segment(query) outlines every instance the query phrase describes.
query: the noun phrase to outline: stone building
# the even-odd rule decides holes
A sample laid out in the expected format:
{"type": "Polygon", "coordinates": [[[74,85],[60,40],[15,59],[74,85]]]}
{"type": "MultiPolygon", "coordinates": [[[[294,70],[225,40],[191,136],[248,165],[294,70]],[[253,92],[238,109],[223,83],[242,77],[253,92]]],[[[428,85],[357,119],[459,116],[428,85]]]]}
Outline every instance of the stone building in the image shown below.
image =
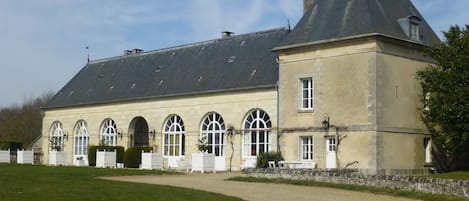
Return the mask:
{"type": "MultiPolygon", "coordinates": [[[[254,165],[256,156],[261,152],[280,151],[288,164],[313,164],[318,168],[356,168],[372,172],[396,173],[400,171],[423,169],[431,163],[429,135],[419,117],[421,89],[414,77],[416,71],[431,64],[432,60],[422,55],[422,49],[429,44],[439,42],[438,37],[409,0],[313,0],[304,0],[304,15],[293,29],[281,28],[239,35],[226,31],[220,39],[152,51],[131,50],[120,56],[90,62],[60,90],[44,108],[43,139],[52,139],[66,152],[68,165],[77,164],[76,158],[86,157],[86,147],[101,143],[128,147],[144,145],[153,146],[155,151],[163,153],[165,168],[169,161],[188,161],[197,150],[198,138],[207,137],[210,147],[209,152],[215,154],[216,170],[237,170],[254,165]]],[[[42,140],[46,162],[51,148],[51,140],[42,140]]]]}

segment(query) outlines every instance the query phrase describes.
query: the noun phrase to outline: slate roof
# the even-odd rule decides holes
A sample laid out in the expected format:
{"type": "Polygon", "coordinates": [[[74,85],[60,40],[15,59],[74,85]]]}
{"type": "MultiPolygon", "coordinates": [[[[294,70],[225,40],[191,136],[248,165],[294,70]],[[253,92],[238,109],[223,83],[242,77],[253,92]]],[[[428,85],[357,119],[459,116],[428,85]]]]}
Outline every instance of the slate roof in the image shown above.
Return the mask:
{"type": "Polygon", "coordinates": [[[50,100],[44,108],[52,108],[112,102],[194,94],[255,88],[274,87],[278,79],[278,65],[276,61],[277,54],[270,51],[283,40],[289,31],[284,28],[276,29],[224,38],[182,46],[141,53],[134,55],[129,55],[94,61],[87,64],[50,100]]]}
{"type": "Polygon", "coordinates": [[[369,34],[371,35],[376,34],[394,37],[406,40],[410,40],[399,24],[398,19],[407,17],[412,15],[418,17],[422,20],[419,25],[420,29],[421,41],[418,43],[435,43],[440,41],[438,37],[415,7],[410,0],[314,0],[311,6],[300,20],[293,30],[283,42],[279,46],[276,50],[306,45],[309,43],[317,43],[334,39],[339,39],[369,34]]]}

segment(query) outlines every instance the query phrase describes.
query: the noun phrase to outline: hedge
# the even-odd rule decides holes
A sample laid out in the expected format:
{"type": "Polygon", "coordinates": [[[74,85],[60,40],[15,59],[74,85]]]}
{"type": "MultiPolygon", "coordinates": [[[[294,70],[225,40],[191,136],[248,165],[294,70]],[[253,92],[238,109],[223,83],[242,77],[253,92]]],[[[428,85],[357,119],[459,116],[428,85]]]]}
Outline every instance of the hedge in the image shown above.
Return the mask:
{"type": "Polygon", "coordinates": [[[153,148],[152,147],[144,146],[135,146],[137,147],[132,147],[127,149],[124,154],[124,163],[125,167],[130,168],[139,168],[139,166],[141,163],[141,156],[142,150],[146,152],[149,152],[153,150],[153,148]]]}
{"type": "Polygon", "coordinates": [[[262,153],[257,156],[256,167],[259,168],[268,168],[268,161],[275,161],[276,165],[278,165],[278,162],[284,160],[283,157],[280,152],[266,152],[262,153]]]}
{"type": "Polygon", "coordinates": [[[88,149],[88,158],[89,166],[96,166],[96,154],[97,150],[105,150],[110,151],[117,150],[117,154],[116,157],[117,163],[123,163],[124,161],[124,147],[120,146],[105,146],[99,145],[101,146],[90,146],[88,149]]]}
{"type": "Polygon", "coordinates": [[[23,149],[23,144],[22,142],[8,141],[0,141],[0,148],[1,150],[5,150],[10,149],[10,151],[16,151],[18,149],[23,149]]]}

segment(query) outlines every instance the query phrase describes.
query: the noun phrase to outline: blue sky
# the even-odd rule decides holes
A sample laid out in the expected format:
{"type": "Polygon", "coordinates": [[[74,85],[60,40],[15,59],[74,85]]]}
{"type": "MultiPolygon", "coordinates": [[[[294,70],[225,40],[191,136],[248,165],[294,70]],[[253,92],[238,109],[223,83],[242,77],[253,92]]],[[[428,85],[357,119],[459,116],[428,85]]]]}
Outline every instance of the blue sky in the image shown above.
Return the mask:
{"type": "MultiPolygon", "coordinates": [[[[222,31],[229,30],[238,34],[285,26],[289,20],[293,27],[302,15],[302,0],[296,0],[176,0],[172,1],[152,0],[45,0],[38,1],[29,0],[0,0],[0,7],[0,108],[22,103],[26,100],[36,97],[50,91],[56,92],[62,87],[85,65],[87,55],[86,46],[90,46],[90,56],[92,60],[102,58],[121,55],[124,49],[140,48],[146,50],[151,50],[218,38],[222,31]]],[[[450,25],[460,25],[469,24],[469,0],[412,0],[419,10],[441,38],[441,31],[447,30],[450,25]]]]}

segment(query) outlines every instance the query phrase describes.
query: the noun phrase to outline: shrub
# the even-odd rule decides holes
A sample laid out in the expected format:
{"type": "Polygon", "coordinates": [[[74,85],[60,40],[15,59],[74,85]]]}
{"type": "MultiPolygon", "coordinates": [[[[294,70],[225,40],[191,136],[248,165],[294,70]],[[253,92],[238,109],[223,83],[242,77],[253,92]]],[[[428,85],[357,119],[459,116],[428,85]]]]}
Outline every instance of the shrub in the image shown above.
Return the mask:
{"type": "Polygon", "coordinates": [[[256,167],[259,168],[268,168],[268,161],[275,161],[276,165],[278,165],[278,162],[284,160],[283,157],[280,152],[266,152],[259,154],[257,157],[256,167]]]}
{"type": "Polygon", "coordinates": [[[144,146],[135,146],[137,147],[132,147],[127,149],[124,154],[124,161],[125,167],[132,168],[139,168],[139,166],[141,163],[141,156],[142,150],[146,152],[152,151],[153,148],[152,147],[144,146]]]}
{"type": "Polygon", "coordinates": [[[97,150],[103,150],[111,151],[115,150],[117,151],[116,156],[116,162],[119,163],[123,163],[124,161],[124,147],[120,146],[105,146],[99,145],[101,146],[90,146],[88,149],[88,158],[89,166],[96,166],[96,154],[97,150]]]}
{"type": "Polygon", "coordinates": [[[8,141],[0,141],[0,148],[1,150],[5,150],[10,149],[10,151],[16,151],[18,149],[23,149],[23,144],[22,142],[8,141]]]}

